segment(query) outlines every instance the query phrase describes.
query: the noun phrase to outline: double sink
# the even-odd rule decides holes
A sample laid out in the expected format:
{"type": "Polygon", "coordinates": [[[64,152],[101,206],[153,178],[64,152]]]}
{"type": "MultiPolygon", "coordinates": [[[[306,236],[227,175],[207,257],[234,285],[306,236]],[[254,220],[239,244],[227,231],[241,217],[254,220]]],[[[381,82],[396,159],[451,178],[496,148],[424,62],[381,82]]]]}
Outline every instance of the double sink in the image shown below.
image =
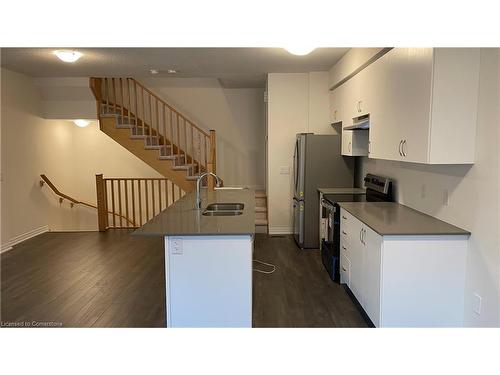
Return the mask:
{"type": "Polygon", "coordinates": [[[214,203],[207,206],[206,208],[202,213],[202,215],[207,216],[237,216],[243,214],[244,204],[242,203],[214,203]]]}

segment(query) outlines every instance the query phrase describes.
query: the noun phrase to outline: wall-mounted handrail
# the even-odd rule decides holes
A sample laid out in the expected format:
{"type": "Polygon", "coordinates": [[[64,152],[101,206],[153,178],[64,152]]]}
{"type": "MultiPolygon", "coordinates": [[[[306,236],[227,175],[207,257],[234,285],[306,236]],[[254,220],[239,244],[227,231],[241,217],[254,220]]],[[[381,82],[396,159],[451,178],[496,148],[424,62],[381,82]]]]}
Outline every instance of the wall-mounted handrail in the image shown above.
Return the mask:
{"type": "Polygon", "coordinates": [[[72,203],[76,204],[80,204],[93,208],[97,209],[97,206],[86,202],[77,200],[59,191],[57,188],[50,180],[45,174],[41,174],[42,181],[39,182],[42,187],[44,183],[46,183],[56,195],[71,202],[72,203]]]}
{"type": "MultiPolygon", "coordinates": [[[[98,206],[91,203],[86,202],[77,200],[61,192],[57,188],[44,173],[40,175],[41,179],[40,184],[41,187],[46,183],[55,194],[60,197],[60,204],[65,199],[74,204],[80,204],[91,208],[98,209],[98,206]]],[[[132,224],[132,220],[131,220],[125,216],[114,213],[108,210],[108,214],[113,214],[118,216],[132,224]]]]}

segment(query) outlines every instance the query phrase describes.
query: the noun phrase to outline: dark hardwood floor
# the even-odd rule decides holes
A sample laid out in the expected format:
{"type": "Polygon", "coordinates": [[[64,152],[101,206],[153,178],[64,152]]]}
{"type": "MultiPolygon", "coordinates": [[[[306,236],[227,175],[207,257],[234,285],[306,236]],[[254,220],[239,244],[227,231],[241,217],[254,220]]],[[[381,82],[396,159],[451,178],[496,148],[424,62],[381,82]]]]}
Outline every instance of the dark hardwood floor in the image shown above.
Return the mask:
{"type": "MultiPolygon", "coordinates": [[[[163,327],[165,323],[165,292],[163,243],[161,238],[132,237],[127,230],[105,232],[46,233],[18,245],[12,250],[1,255],[1,278],[0,319],[4,327],[16,322],[32,325],[47,325],[69,327],[163,327]]],[[[253,327],[366,327],[365,321],[342,286],[332,283],[323,269],[318,251],[301,252],[295,246],[290,236],[271,237],[261,234],[256,234],[254,258],[273,263],[278,267],[272,275],[254,272],[253,293],[253,327]]]]}

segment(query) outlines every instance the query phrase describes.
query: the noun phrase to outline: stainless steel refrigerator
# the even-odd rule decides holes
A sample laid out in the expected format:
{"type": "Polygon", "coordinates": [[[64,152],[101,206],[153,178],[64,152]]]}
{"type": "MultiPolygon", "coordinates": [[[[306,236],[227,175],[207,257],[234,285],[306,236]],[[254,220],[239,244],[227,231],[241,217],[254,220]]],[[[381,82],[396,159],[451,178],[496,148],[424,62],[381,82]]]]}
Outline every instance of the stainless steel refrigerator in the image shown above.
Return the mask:
{"type": "Polygon", "coordinates": [[[318,188],[339,187],[353,187],[354,179],[354,161],[352,157],[342,157],[341,152],[341,135],[317,135],[310,133],[297,134],[294,152],[294,180],[293,217],[294,237],[297,244],[300,248],[319,248],[319,197],[318,188]]]}

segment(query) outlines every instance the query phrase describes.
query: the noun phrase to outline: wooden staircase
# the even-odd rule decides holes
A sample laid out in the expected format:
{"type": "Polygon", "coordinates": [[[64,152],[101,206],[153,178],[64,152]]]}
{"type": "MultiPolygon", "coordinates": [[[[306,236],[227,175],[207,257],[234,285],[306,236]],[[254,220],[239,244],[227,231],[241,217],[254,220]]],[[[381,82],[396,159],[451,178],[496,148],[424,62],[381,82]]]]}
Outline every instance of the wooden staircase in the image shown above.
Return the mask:
{"type": "MultiPolygon", "coordinates": [[[[214,130],[206,131],[197,126],[185,116],[133,78],[105,78],[91,77],[90,82],[90,87],[96,99],[97,105],[97,113],[101,130],[117,142],[149,165],[165,177],[172,181],[187,193],[195,188],[195,182],[199,175],[206,171],[216,173],[216,138],[214,130]]],[[[208,187],[213,189],[213,179],[208,179],[208,187]]]]}
{"type": "Polygon", "coordinates": [[[255,225],[257,233],[268,233],[268,227],[267,204],[267,197],[265,191],[255,191],[255,225]]]}

